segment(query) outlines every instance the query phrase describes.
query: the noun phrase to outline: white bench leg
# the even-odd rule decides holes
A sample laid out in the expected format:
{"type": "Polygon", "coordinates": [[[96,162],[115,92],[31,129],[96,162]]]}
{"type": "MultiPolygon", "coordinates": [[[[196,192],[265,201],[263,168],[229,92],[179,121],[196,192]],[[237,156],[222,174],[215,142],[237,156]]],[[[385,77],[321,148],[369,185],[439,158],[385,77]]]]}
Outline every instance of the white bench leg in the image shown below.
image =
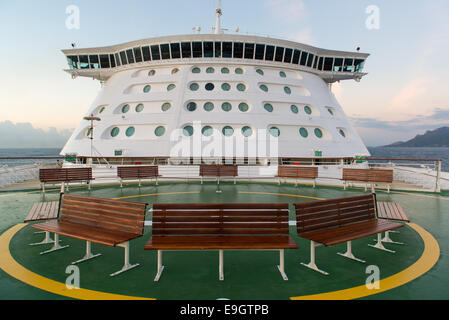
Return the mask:
{"type": "Polygon", "coordinates": [[[95,258],[101,256],[101,254],[95,254],[97,255],[92,254],[91,249],[91,242],[87,241],[86,242],[86,255],[81,259],[72,263],[72,265],[74,265],[90,260],[95,258]]]}
{"type": "Polygon", "coordinates": [[[220,281],[224,281],[224,261],[223,250],[219,250],[219,279],[220,281]]]}
{"type": "Polygon", "coordinates": [[[157,265],[157,272],[156,276],[154,280],[154,282],[158,282],[161,276],[164,269],[164,266],[162,264],[162,251],[160,250],[158,250],[157,255],[157,260],[158,258],[157,265]]]}
{"type": "Polygon", "coordinates": [[[49,244],[53,244],[54,242],[51,238],[50,233],[45,231],[43,232],[35,232],[38,233],[43,233],[45,234],[45,238],[42,242],[38,243],[28,244],[31,246],[35,246],[49,244]]]}
{"type": "Polygon", "coordinates": [[[160,185],[159,184],[158,181],[158,177],[156,177],[156,186],[160,185]]]}
{"type": "Polygon", "coordinates": [[[382,235],[383,234],[379,233],[376,245],[373,245],[369,244],[369,246],[377,249],[392,253],[394,253],[396,252],[385,248],[382,243],[382,235]]]}
{"type": "Polygon", "coordinates": [[[382,238],[382,242],[387,243],[399,245],[404,245],[404,243],[398,242],[393,241],[390,237],[390,233],[393,231],[388,231],[384,233],[386,234],[385,235],[383,239],[382,238]]]}
{"type": "Polygon", "coordinates": [[[354,256],[352,252],[352,243],[353,242],[349,241],[347,243],[347,249],[346,253],[336,253],[339,255],[362,263],[366,263],[366,261],[359,259],[354,256]]]}
{"type": "Polygon", "coordinates": [[[288,278],[285,272],[284,252],[284,249],[281,249],[280,252],[280,264],[277,266],[281,274],[282,278],[286,281],[288,281],[288,278]]]}
{"type": "Polygon", "coordinates": [[[139,264],[137,264],[131,265],[129,262],[129,252],[130,250],[129,245],[129,241],[128,241],[124,243],[117,245],[124,248],[124,264],[123,268],[119,271],[110,275],[112,277],[116,276],[122,273],[139,266],[139,264]]]}
{"type": "Polygon", "coordinates": [[[53,247],[49,250],[40,253],[40,255],[42,255],[47,254],[52,252],[64,249],[70,246],[66,245],[68,246],[60,246],[59,243],[59,236],[60,235],[56,234],[54,236],[54,243],[53,247]]]}
{"type": "Polygon", "coordinates": [[[329,275],[330,274],[326,272],[321,270],[316,266],[315,259],[315,247],[320,245],[318,244],[317,244],[313,241],[311,241],[310,252],[310,256],[311,260],[309,264],[301,263],[301,265],[302,265],[325,275],[329,275]]]}

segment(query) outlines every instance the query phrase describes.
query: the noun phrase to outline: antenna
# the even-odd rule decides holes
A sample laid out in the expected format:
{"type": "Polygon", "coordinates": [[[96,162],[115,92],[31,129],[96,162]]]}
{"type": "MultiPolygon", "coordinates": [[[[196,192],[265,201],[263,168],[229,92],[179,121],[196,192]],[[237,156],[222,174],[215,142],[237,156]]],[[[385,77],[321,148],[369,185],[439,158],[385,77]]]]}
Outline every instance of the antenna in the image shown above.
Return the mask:
{"type": "Polygon", "coordinates": [[[221,0],[216,0],[216,19],[215,34],[222,34],[221,24],[222,8],[222,4],[221,0]]]}

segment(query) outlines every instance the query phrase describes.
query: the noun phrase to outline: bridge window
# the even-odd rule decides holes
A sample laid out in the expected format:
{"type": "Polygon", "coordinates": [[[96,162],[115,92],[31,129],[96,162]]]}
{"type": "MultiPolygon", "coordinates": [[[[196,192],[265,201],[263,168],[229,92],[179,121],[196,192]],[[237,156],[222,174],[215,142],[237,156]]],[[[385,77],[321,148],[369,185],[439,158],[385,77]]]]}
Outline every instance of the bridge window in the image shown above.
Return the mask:
{"type": "Polygon", "coordinates": [[[254,57],[254,44],[245,43],[245,49],[244,58],[247,59],[253,59],[254,57]]]}
{"type": "Polygon", "coordinates": [[[363,68],[364,64],[364,60],[356,59],[354,62],[355,72],[361,72],[363,68]]]}
{"type": "Polygon", "coordinates": [[[324,63],[323,70],[326,71],[332,71],[333,62],[333,58],[330,58],[328,57],[324,59],[324,63]]]}
{"type": "Polygon", "coordinates": [[[217,58],[221,57],[221,42],[215,42],[215,57],[217,58]]]}
{"type": "Polygon", "coordinates": [[[78,69],[78,56],[69,56],[67,57],[68,61],[68,62],[70,69],[78,69]]]}
{"type": "Polygon", "coordinates": [[[294,52],[292,62],[294,64],[299,64],[300,54],[301,56],[301,51],[299,50],[294,50],[294,52]]]}
{"type": "Polygon", "coordinates": [[[128,63],[125,51],[121,51],[120,53],[120,57],[123,65],[127,65],[128,63]]]}
{"type": "Polygon", "coordinates": [[[202,49],[202,42],[194,42],[192,43],[192,47],[193,57],[196,58],[202,58],[203,54],[202,49]]]}
{"type": "Polygon", "coordinates": [[[343,58],[335,58],[334,69],[334,71],[338,72],[343,71],[343,58]]]}
{"type": "Polygon", "coordinates": [[[284,61],[283,60],[284,52],[284,48],[282,47],[277,47],[276,50],[275,57],[275,61],[280,62],[284,61]]]}
{"type": "Polygon", "coordinates": [[[318,66],[318,70],[322,71],[323,69],[323,65],[324,59],[325,58],[321,57],[320,56],[318,66]]]}
{"type": "Polygon", "coordinates": [[[282,62],[289,63],[290,63],[292,59],[293,49],[287,48],[285,50],[284,61],[282,62]]]}
{"type": "Polygon", "coordinates": [[[127,60],[128,58],[128,63],[131,64],[135,62],[134,55],[133,56],[133,51],[132,49],[128,49],[127,51],[126,49],[127,60]]]}
{"type": "Polygon", "coordinates": [[[114,54],[115,58],[115,59],[117,66],[121,66],[120,57],[119,59],[119,54],[117,53],[114,54]]]}
{"type": "Polygon", "coordinates": [[[300,65],[305,66],[306,66],[308,56],[308,52],[304,52],[303,50],[300,62],[300,65]]]}
{"type": "Polygon", "coordinates": [[[79,59],[80,69],[89,69],[89,61],[88,56],[79,56],[79,59]]]}
{"type": "Polygon", "coordinates": [[[312,67],[313,62],[314,58],[314,54],[309,54],[307,64],[308,67],[312,67]]]}
{"type": "Polygon", "coordinates": [[[171,43],[170,46],[171,51],[171,55],[173,59],[177,59],[181,58],[180,45],[179,43],[171,43]]]}
{"type": "Polygon", "coordinates": [[[139,47],[132,49],[134,50],[134,54],[136,62],[138,63],[143,61],[142,56],[141,48],[139,47]]]}
{"type": "Polygon", "coordinates": [[[265,45],[261,44],[256,44],[256,46],[255,59],[259,60],[263,60],[264,59],[265,51],[265,45]]]}
{"type": "Polygon", "coordinates": [[[110,66],[109,55],[100,55],[100,64],[102,69],[105,68],[110,68],[110,66]]]}
{"type": "Polygon", "coordinates": [[[269,61],[273,61],[274,57],[274,53],[275,47],[273,46],[267,45],[266,48],[265,56],[265,60],[269,61]]]}
{"type": "Polygon", "coordinates": [[[110,54],[109,56],[112,69],[113,68],[114,68],[116,67],[115,58],[113,54],[110,54]]]}
{"type": "Polygon", "coordinates": [[[207,58],[213,58],[214,54],[214,46],[213,42],[205,42],[203,43],[204,49],[204,57],[207,58]]]}
{"type": "Polygon", "coordinates": [[[151,48],[152,56],[152,60],[160,60],[160,54],[159,45],[152,45],[151,48]]]}
{"type": "Polygon", "coordinates": [[[243,43],[236,42],[235,44],[234,42],[234,58],[243,58],[243,43]]]}
{"type": "Polygon", "coordinates": [[[160,44],[161,54],[162,59],[167,60],[165,59],[170,59],[170,53],[169,44],[162,44],[161,46],[160,44]]]}
{"type": "Polygon", "coordinates": [[[182,44],[181,42],[182,58],[191,58],[191,43],[189,42],[183,42],[182,44]]]}
{"type": "Polygon", "coordinates": [[[232,42],[223,42],[223,48],[222,57],[225,58],[232,58],[232,42]]]}
{"type": "Polygon", "coordinates": [[[354,72],[354,69],[353,64],[354,60],[352,59],[345,59],[344,64],[344,66],[343,71],[346,72],[354,72]]]}
{"type": "Polygon", "coordinates": [[[146,47],[142,47],[143,59],[145,61],[151,61],[151,55],[149,46],[144,46],[146,47]]]}
{"type": "Polygon", "coordinates": [[[100,65],[99,64],[99,59],[98,55],[90,55],[89,58],[90,64],[90,68],[93,69],[99,69],[100,65]]]}

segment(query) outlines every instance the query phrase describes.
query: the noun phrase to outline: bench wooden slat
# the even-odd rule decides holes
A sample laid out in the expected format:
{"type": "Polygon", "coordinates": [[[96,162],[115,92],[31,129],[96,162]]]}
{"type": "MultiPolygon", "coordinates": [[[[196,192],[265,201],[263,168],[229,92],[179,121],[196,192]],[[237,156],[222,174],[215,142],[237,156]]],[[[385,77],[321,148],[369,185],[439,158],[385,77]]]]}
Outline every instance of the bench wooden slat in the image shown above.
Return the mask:
{"type": "Polygon", "coordinates": [[[283,209],[288,209],[289,207],[288,203],[241,203],[243,204],[227,203],[220,204],[214,203],[194,203],[190,204],[172,203],[160,203],[152,205],[154,210],[165,210],[181,209],[194,210],[205,209],[203,210],[212,209],[220,210],[223,209],[234,209],[238,210],[249,209],[260,210],[283,209]]]}
{"type": "Polygon", "coordinates": [[[378,218],[397,221],[410,222],[409,218],[408,218],[403,209],[399,203],[391,202],[377,202],[378,208],[378,213],[377,211],[378,218]]]}
{"type": "Polygon", "coordinates": [[[376,182],[393,183],[393,170],[375,169],[361,169],[347,168],[343,168],[343,175],[342,180],[348,181],[371,182],[376,182]]]}
{"type": "Polygon", "coordinates": [[[279,166],[278,169],[278,173],[277,177],[284,178],[295,178],[302,179],[300,178],[309,179],[314,179],[318,178],[318,167],[306,167],[294,166],[296,167],[290,166],[279,166]]]}

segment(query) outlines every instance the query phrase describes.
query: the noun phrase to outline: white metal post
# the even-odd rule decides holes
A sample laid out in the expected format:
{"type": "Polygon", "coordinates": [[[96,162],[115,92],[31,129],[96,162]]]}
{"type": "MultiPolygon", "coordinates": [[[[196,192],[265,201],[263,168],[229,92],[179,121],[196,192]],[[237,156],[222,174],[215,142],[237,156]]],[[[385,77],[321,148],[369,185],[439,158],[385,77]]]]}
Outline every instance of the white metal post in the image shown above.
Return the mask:
{"type": "Polygon", "coordinates": [[[40,253],[42,255],[50,253],[56,251],[64,249],[70,246],[66,245],[68,246],[60,246],[59,243],[59,235],[55,233],[54,238],[54,244],[52,248],[51,249],[40,253]]]}
{"type": "Polygon", "coordinates": [[[281,249],[280,252],[280,265],[279,263],[278,268],[281,274],[282,278],[286,281],[288,281],[288,278],[285,272],[285,266],[284,253],[284,249],[281,249]]]}
{"type": "Polygon", "coordinates": [[[29,245],[31,246],[35,246],[49,244],[53,244],[54,242],[51,238],[50,233],[47,231],[43,231],[45,232],[37,232],[39,233],[43,233],[45,234],[45,238],[42,242],[38,243],[35,243],[29,245]]]}
{"type": "Polygon", "coordinates": [[[92,259],[98,257],[102,255],[100,254],[95,254],[97,255],[92,254],[91,249],[91,243],[90,241],[86,241],[86,255],[81,259],[72,263],[72,265],[75,265],[92,259]]]}
{"type": "Polygon", "coordinates": [[[347,252],[345,253],[339,253],[337,254],[347,258],[363,263],[367,262],[366,261],[359,259],[354,256],[352,252],[352,243],[353,242],[349,241],[347,243],[347,252]]]}
{"type": "Polygon", "coordinates": [[[374,248],[382,250],[388,252],[394,253],[396,252],[385,248],[382,243],[382,234],[380,233],[378,233],[377,241],[376,245],[373,245],[369,244],[369,246],[374,248]]]}
{"type": "Polygon", "coordinates": [[[330,274],[326,272],[321,270],[316,266],[315,259],[315,247],[320,245],[318,244],[317,244],[313,241],[311,241],[310,248],[310,258],[311,260],[309,264],[301,263],[301,265],[302,265],[309,268],[313,270],[321,273],[325,275],[329,275],[330,274]]]}
{"type": "Polygon", "coordinates": [[[154,282],[158,282],[161,276],[164,269],[164,266],[162,264],[162,252],[163,251],[159,250],[157,252],[157,272],[156,276],[154,280],[154,282]]]}
{"type": "Polygon", "coordinates": [[[219,279],[220,281],[224,281],[224,261],[223,250],[219,250],[219,279]]]}
{"type": "Polygon", "coordinates": [[[129,262],[130,252],[129,240],[125,242],[124,243],[117,245],[124,248],[124,265],[121,270],[117,272],[110,275],[112,277],[116,276],[120,274],[136,267],[140,265],[138,264],[131,265],[129,262]]]}

